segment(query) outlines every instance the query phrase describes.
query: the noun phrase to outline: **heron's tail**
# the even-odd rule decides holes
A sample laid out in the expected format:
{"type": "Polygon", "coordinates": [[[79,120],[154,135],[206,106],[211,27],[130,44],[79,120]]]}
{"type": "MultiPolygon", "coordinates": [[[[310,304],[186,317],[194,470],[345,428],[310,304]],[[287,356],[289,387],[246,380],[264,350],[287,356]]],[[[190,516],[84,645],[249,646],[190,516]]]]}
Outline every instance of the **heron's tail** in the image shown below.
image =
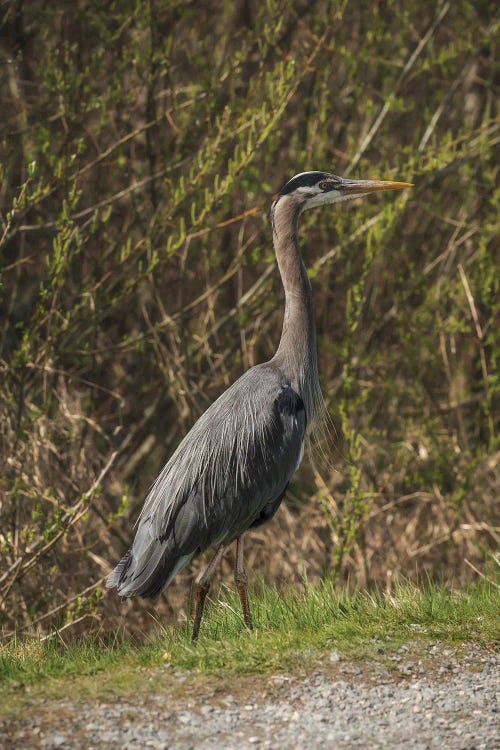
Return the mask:
{"type": "Polygon", "coordinates": [[[125,577],[126,573],[130,566],[132,561],[132,554],[130,549],[121,560],[107,577],[106,582],[106,587],[111,588],[118,587],[120,583],[125,577]]]}
{"type": "Polygon", "coordinates": [[[157,541],[141,554],[137,554],[133,546],[109,575],[106,582],[107,588],[116,588],[121,597],[131,597],[140,596],[144,598],[153,599],[157,598],[173,579],[177,572],[187,564],[193,555],[186,555],[182,556],[170,554],[164,543],[157,541]]]}

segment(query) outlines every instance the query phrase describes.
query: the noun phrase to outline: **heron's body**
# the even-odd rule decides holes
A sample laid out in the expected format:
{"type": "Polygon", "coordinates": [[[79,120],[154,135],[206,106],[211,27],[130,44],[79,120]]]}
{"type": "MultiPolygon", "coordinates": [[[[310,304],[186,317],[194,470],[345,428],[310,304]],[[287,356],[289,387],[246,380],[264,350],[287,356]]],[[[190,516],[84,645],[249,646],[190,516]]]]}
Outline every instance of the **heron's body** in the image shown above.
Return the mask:
{"type": "Polygon", "coordinates": [[[290,479],[300,461],[306,423],[303,401],[277,366],[271,362],[250,369],[212,404],[182,441],[155,483],[146,502],[131,551],[116,571],[116,584],[122,596],[157,597],[174,576],[196,553],[221,544],[227,545],[250,528],[272,517],[276,511],[290,479]],[[235,404],[245,404],[245,410],[233,409],[235,404]]]}
{"type": "MultiPolygon", "coordinates": [[[[298,245],[298,218],[304,208],[344,199],[375,190],[403,186],[407,184],[346,181],[327,173],[311,172],[296,176],[283,188],[272,208],[274,246],[285,293],[285,315],[279,347],[272,359],[247,371],[208,408],[181,442],[157,479],[146,500],[132,547],[108,578],[108,586],[115,586],[122,596],[157,597],[177,573],[195,554],[219,545],[218,560],[227,545],[238,539],[236,578],[247,625],[251,626],[243,564],[243,549],[239,541],[245,532],[272,518],[279,506],[292,476],[300,464],[307,427],[312,423],[322,399],[317,370],[316,336],[310,284],[298,245]]],[[[204,601],[213,567],[209,566],[199,585],[194,637],[197,636],[204,601]]]]}

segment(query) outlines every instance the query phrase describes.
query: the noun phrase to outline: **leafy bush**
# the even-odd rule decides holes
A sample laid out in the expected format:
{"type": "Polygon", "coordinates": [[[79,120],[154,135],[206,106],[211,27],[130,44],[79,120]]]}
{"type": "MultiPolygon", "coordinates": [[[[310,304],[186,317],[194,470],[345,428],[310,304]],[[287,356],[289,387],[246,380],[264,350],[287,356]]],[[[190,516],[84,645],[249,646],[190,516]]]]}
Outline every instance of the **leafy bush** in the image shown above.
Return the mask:
{"type": "MultiPolygon", "coordinates": [[[[343,175],[415,181],[414,190],[303,216],[301,235],[315,293],[322,384],[337,431],[336,448],[324,444],[323,459],[302,468],[276,521],[253,537],[248,565],[275,579],[297,580],[333,570],[339,583],[390,585],[395,574],[467,577],[488,560],[494,540],[498,453],[494,407],[498,394],[498,271],[493,254],[500,202],[494,154],[499,128],[494,96],[494,7],[492,3],[348,3],[344,0],[195,3],[164,0],[68,3],[8,0],[2,7],[1,65],[1,379],[0,620],[5,630],[98,618],[110,626],[120,614],[116,597],[100,598],[101,580],[131,541],[133,523],[151,481],[195,419],[246,367],[272,356],[280,334],[283,298],[272,250],[268,211],[272,195],[292,174],[308,169],[329,169],[343,175]]],[[[184,572],[165,597],[182,614],[190,571],[184,572]]],[[[128,603],[131,627],[148,625],[145,607],[128,603]]]]}

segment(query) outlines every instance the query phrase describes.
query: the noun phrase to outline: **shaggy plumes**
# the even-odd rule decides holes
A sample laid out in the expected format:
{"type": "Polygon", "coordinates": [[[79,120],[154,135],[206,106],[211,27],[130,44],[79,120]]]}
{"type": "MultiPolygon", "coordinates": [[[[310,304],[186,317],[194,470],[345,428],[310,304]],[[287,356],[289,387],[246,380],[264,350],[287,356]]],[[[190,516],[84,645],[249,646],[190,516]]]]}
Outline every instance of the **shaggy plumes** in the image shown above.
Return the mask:
{"type": "Polygon", "coordinates": [[[156,597],[167,586],[174,576],[197,552],[222,543],[228,543],[252,526],[270,518],[277,509],[289,480],[300,462],[305,429],[305,413],[302,401],[276,366],[272,362],[251,368],[211,405],[181,442],[152,487],[140,516],[136,535],[131,549],[108,578],[108,586],[116,586],[122,596],[156,597]]]}

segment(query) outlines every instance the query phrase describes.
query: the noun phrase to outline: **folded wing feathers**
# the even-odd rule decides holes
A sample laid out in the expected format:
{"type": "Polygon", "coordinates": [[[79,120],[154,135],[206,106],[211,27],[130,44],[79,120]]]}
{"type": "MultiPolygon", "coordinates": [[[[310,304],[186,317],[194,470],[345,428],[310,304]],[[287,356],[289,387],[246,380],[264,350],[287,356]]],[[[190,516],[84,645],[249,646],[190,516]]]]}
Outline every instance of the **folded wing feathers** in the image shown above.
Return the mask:
{"type": "Polygon", "coordinates": [[[143,595],[155,597],[192,557],[198,545],[196,534],[189,542],[180,540],[182,550],[178,545],[178,534],[184,535],[182,517],[193,513],[197,514],[207,530],[211,519],[225,517],[232,508],[225,508],[223,504],[238,496],[239,488],[251,486],[263,476],[284,447],[271,434],[280,435],[279,414],[276,404],[283,384],[275,370],[268,368],[264,373],[262,365],[248,371],[203,414],[180,444],[154,483],[147,497],[138,522],[138,527],[132,548],[108,577],[108,586],[116,586],[120,594],[127,596],[143,595]],[[186,505],[194,496],[196,504],[201,499],[201,507],[190,508],[186,505]]]}
{"type": "Polygon", "coordinates": [[[274,403],[280,391],[280,385],[277,379],[270,380],[267,388],[260,378],[250,370],[209,407],[182,441],[156,480],[145,502],[140,519],[151,518],[154,536],[165,535],[173,522],[179,505],[189,494],[194,486],[199,486],[204,500],[203,514],[206,522],[210,514],[211,504],[224,496],[231,483],[236,494],[240,484],[244,484],[252,468],[252,458],[258,445],[266,467],[268,462],[266,433],[273,428],[275,417],[274,403]]]}

